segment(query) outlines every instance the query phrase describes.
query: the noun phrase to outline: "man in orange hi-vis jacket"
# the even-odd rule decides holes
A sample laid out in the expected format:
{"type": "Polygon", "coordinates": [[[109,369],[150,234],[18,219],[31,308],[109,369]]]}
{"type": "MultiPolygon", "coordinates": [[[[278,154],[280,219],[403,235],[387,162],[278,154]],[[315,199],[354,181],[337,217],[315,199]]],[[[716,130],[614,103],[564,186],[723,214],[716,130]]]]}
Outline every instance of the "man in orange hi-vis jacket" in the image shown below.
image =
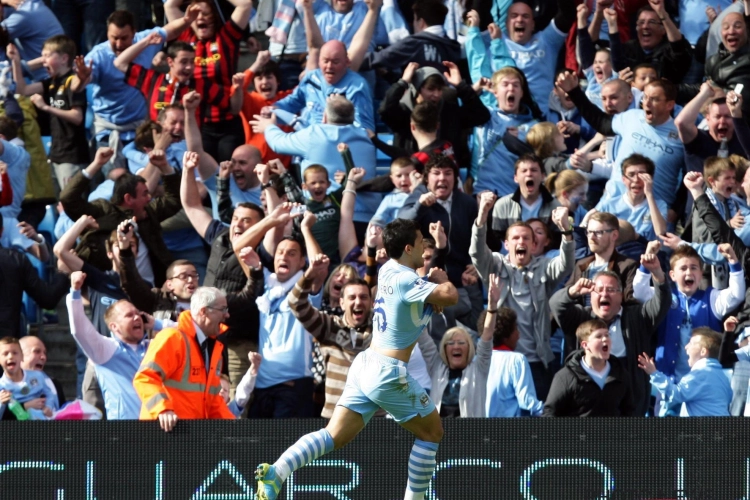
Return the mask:
{"type": "Polygon", "coordinates": [[[220,395],[220,377],[222,365],[222,343],[215,340],[227,327],[222,323],[229,317],[226,296],[221,290],[211,287],[202,287],[197,289],[191,299],[190,310],[182,312],[179,317],[177,327],[164,329],[153,339],[133,381],[133,385],[142,403],[140,415],[141,420],[158,420],[162,429],[168,432],[172,430],[179,419],[231,419],[235,418],[220,395]]]}

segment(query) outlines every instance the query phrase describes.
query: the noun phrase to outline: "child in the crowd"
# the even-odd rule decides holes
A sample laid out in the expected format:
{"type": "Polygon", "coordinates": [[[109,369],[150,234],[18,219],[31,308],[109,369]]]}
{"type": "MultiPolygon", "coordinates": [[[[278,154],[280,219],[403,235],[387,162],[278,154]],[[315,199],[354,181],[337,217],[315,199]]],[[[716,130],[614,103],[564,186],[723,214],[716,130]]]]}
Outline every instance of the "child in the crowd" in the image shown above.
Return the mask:
{"type": "Polygon", "coordinates": [[[408,157],[401,157],[394,160],[390,168],[390,178],[395,187],[394,191],[386,195],[383,199],[371,221],[371,224],[382,227],[394,220],[396,217],[399,209],[403,206],[404,202],[412,190],[411,173],[414,169],[413,160],[408,157]]]}
{"type": "Polygon", "coordinates": [[[256,352],[248,352],[248,358],[251,365],[237,386],[233,399],[230,399],[230,382],[229,377],[225,374],[220,375],[220,386],[221,384],[220,394],[232,413],[239,419],[246,406],[254,389],[259,367],[262,360],[260,353],[256,352]]]}
{"type": "Polygon", "coordinates": [[[565,142],[565,138],[556,125],[550,122],[541,122],[534,125],[530,128],[526,137],[526,141],[533,150],[535,155],[539,157],[543,162],[544,169],[547,174],[560,171],[571,167],[569,161],[570,155],[564,153],[567,149],[565,142]]]}
{"type": "Polygon", "coordinates": [[[24,370],[21,366],[23,359],[22,349],[17,338],[5,337],[0,340],[0,365],[3,370],[3,375],[0,379],[0,419],[12,418],[4,414],[11,411],[8,407],[14,401],[21,404],[31,420],[45,420],[51,418],[54,412],[59,409],[57,394],[53,382],[44,372],[33,370],[24,370]]]}
{"type": "Polygon", "coordinates": [[[624,366],[618,358],[610,356],[611,343],[608,326],[602,319],[592,319],[581,324],[576,331],[576,336],[582,348],[569,355],[563,368],[555,374],[544,408],[543,416],[549,417],[576,416],[580,417],[597,416],[632,416],[635,410],[630,382],[624,366]]]}
{"type": "Polygon", "coordinates": [[[677,384],[665,374],[657,370],[654,360],[645,353],[638,356],[639,367],[650,375],[651,383],[668,404],[681,404],[679,416],[730,416],[729,407],[732,397],[731,385],[718,358],[722,339],[722,335],[707,326],[693,329],[689,343],[685,346],[690,370],[677,384]]]}
{"type": "MultiPolygon", "coordinates": [[[[671,256],[669,276],[673,283],[672,304],[666,318],[659,327],[655,360],[658,370],[677,384],[690,370],[689,355],[684,348],[689,342],[696,327],[707,327],[713,330],[720,330],[722,318],[743,302],[746,289],[743,270],[731,245],[727,243],[719,245],[719,249],[730,264],[729,287],[720,291],[711,287],[701,291],[701,260],[697,252],[689,245],[680,245],[671,256]]],[[[633,280],[633,294],[635,299],[643,304],[654,295],[654,288],[649,285],[651,274],[648,268],[655,260],[659,266],[655,253],[659,250],[657,245],[641,257],[641,265],[633,280]]],[[[665,413],[667,409],[662,405],[661,413],[665,413]]]]}
{"type": "Polygon", "coordinates": [[[8,56],[12,61],[17,94],[28,96],[38,110],[48,113],[51,139],[49,158],[61,191],[74,175],[88,166],[90,156],[85,127],[85,112],[87,104],[85,92],[72,92],[71,84],[75,75],[72,65],[76,55],[76,43],[66,35],[56,35],[46,40],[42,50],[42,59],[50,77],[40,82],[25,84],[20,57],[17,49],[13,45],[8,46],[8,56]]]}
{"type": "Polygon", "coordinates": [[[553,173],[548,176],[545,183],[547,189],[557,200],[561,206],[565,206],[574,219],[574,226],[579,226],[583,220],[587,212],[583,204],[585,202],[588,189],[588,181],[581,173],[575,170],[563,170],[558,173],[553,173]]]}
{"type": "Polygon", "coordinates": [[[664,235],[667,231],[667,219],[668,206],[663,200],[657,199],[653,189],[653,178],[655,170],[655,164],[651,159],[639,154],[633,154],[624,160],[621,165],[622,179],[626,189],[624,193],[601,201],[597,207],[597,211],[612,213],[619,219],[627,220],[634,228],[638,234],[651,241],[656,239],[656,235],[664,235]]]}
{"type": "Polygon", "coordinates": [[[587,28],[588,24],[589,10],[585,3],[577,5],[577,30],[578,48],[580,55],[581,65],[588,83],[585,93],[589,100],[599,107],[603,109],[601,94],[601,89],[603,84],[610,79],[617,78],[618,75],[614,74],[612,61],[609,49],[603,48],[597,50],[587,28]]]}
{"type": "Polygon", "coordinates": [[[642,63],[633,68],[633,79],[631,83],[632,87],[641,92],[649,83],[658,79],[658,75],[656,67],[649,63],[642,63]]]}
{"type": "MultiPolygon", "coordinates": [[[[271,60],[269,51],[262,51],[257,54],[256,59],[249,69],[244,71],[244,80],[241,91],[245,91],[241,113],[245,136],[245,143],[254,146],[261,152],[262,162],[266,163],[275,158],[279,158],[287,167],[290,160],[289,156],[277,154],[268,147],[263,133],[255,134],[249,124],[255,115],[260,115],[264,107],[272,106],[277,101],[291,93],[293,89],[285,90],[279,90],[279,85],[281,72],[278,63],[271,60]],[[253,91],[247,91],[251,82],[253,86],[253,91]]],[[[282,130],[289,132],[293,130],[290,126],[281,126],[282,130]]]]}
{"type": "MultiPolygon", "coordinates": [[[[493,349],[489,374],[487,383],[486,412],[486,417],[517,417],[522,415],[522,410],[533,416],[541,415],[543,408],[543,403],[537,399],[536,392],[529,363],[523,354],[514,352],[519,338],[519,332],[517,326],[517,315],[511,308],[502,307],[497,310],[497,318],[493,338],[493,349]]],[[[484,325],[484,312],[480,318],[478,325],[484,325]]]]}
{"type": "Polygon", "coordinates": [[[316,216],[317,220],[312,229],[313,235],[323,251],[331,259],[331,263],[340,263],[338,239],[341,216],[341,202],[344,188],[347,184],[346,180],[339,189],[328,194],[331,184],[328,171],[323,165],[313,164],[304,169],[302,189],[309,193],[309,197],[304,202],[308,210],[316,216]]]}

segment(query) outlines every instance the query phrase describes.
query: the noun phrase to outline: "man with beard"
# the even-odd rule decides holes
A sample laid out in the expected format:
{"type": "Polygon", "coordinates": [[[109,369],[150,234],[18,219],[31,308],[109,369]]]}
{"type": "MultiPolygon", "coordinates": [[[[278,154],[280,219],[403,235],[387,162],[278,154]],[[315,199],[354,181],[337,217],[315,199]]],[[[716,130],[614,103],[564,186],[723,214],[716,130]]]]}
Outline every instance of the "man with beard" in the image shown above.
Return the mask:
{"type": "MultiPolygon", "coordinates": [[[[127,84],[113,62],[123,51],[154,32],[159,34],[166,42],[173,40],[189,25],[196,12],[196,8],[190,8],[184,17],[162,27],[136,32],[134,15],[125,10],[114,11],[107,19],[107,41],[97,45],[84,57],[80,56],[76,57],[74,67],[76,74],[71,83],[71,89],[75,92],[82,90],[84,86],[91,85],[92,95],[91,104],[94,115],[95,136],[99,146],[110,146],[116,154],[104,169],[105,176],[112,168],[126,167],[121,148],[135,138],[135,130],[146,114],[146,101],[138,89],[127,84]]],[[[135,58],[134,62],[146,68],[150,68],[152,59],[162,49],[162,43],[149,46],[135,58]]]]}
{"type": "Polygon", "coordinates": [[[554,356],[550,343],[551,329],[548,302],[550,296],[564,276],[568,275],[573,269],[575,247],[567,207],[556,207],[551,215],[551,220],[560,230],[564,236],[560,247],[560,255],[552,259],[532,256],[532,248],[536,240],[534,229],[525,222],[516,222],[507,228],[504,245],[508,252],[507,256],[492,252],[486,244],[487,222],[494,200],[492,193],[482,193],[479,212],[472,227],[471,244],[469,253],[481,279],[487,285],[490,274],[496,274],[504,284],[497,307],[509,307],[516,312],[520,335],[516,350],[527,357],[539,400],[545,400],[554,374],[548,367],[554,356]]]}
{"type": "MultiPolygon", "coordinates": [[[[596,274],[593,279],[581,278],[574,285],[560,290],[551,297],[549,305],[554,318],[562,329],[567,342],[572,346],[578,345],[575,334],[578,325],[592,318],[601,319],[607,324],[611,341],[611,355],[620,359],[626,367],[629,374],[636,408],[635,416],[644,416],[648,410],[650,398],[649,378],[638,369],[638,355],[652,350],[658,326],[667,315],[671,302],[671,294],[669,284],[658,263],[649,266],[654,284],[654,295],[644,304],[623,301],[622,284],[618,275],[610,271],[602,271],[596,274]],[[591,295],[591,307],[585,307],[578,303],[578,299],[584,295],[591,295]]],[[[642,264],[646,262],[642,256],[642,264]]]]}
{"type": "Polygon", "coordinates": [[[718,156],[743,155],[744,151],[734,132],[734,125],[726,99],[710,82],[704,82],[700,88],[700,92],[686,105],[675,119],[675,123],[681,140],[685,145],[686,171],[702,171],[704,161],[710,157],[718,156]],[[709,103],[706,118],[708,130],[701,130],[697,128],[696,123],[698,116],[706,103],[709,103]]]}
{"type": "Polygon", "coordinates": [[[633,297],[632,282],[638,267],[637,262],[617,252],[615,248],[620,234],[618,218],[612,214],[604,212],[597,212],[590,217],[586,228],[589,249],[593,255],[584,258],[576,262],[575,266],[566,286],[571,286],[583,277],[591,280],[598,272],[606,270],[615,273],[625,285],[623,296],[626,301],[633,297]]]}
{"type": "Polygon", "coordinates": [[[346,282],[341,289],[341,306],[344,314],[340,316],[320,311],[311,305],[309,298],[316,266],[327,267],[329,260],[325,257],[315,261],[298,281],[289,296],[289,304],[292,312],[310,334],[320,342],[322,351],[326,353],[325,405],[321,414],[322,418],[331,418],[334,410],[344,388],[349,368],[357,355],[369,347],[372,337],[371,296],[369,287],[363,279],[355,278],[346,282]]]}

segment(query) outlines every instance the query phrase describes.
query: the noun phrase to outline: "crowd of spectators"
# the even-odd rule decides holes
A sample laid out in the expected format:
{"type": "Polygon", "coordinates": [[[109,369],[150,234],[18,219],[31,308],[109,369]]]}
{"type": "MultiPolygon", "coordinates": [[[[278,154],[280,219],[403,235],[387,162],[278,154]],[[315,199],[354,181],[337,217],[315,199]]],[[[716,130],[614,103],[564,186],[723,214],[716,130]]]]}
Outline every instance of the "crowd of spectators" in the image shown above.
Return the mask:
{"type": "Polygon", "coordinates": [[[107,419],[154,419],[170,431],[179,419],[331,417],[355,357],[371,344],[375,323],[389,321],[377,304],[378,268],[388,260],[381,231],[396,218],[414,220],[422,235],[409,245],[425,259],[419,275],[449,281],[458,289],[458,303],[434,314],[414,347],[408,371],[429,391],[442,417],[744,415],[750,379],[750,128],[746,117],[750,104],[749,0],[474,0],[298,0],[165,0],[160,2],[53,0],[2,0],[0,84],[0,407],[2,419],[49,419],[66,402],[60,385],[43,373],[47,353],[41,339],[26,335],[23,313],[29,303],[52,310],[66,297],[71,334],[78,344],[76,397],[100,408],[107,419]]]}

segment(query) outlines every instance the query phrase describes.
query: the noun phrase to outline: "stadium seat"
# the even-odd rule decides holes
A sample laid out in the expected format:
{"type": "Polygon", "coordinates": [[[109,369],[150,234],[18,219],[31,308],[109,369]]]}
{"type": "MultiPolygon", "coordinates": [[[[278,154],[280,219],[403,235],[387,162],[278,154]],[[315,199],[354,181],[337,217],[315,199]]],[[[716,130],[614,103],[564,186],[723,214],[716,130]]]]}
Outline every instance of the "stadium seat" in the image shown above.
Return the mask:
{"type": "Polygon", "coordinates": [[[43,219],[40,223],[37,229],[38,233],[42,234],[47,241],[53,247],[56,241],[54,230],[58,215],[55,205],[47,205],[45,215],[43,219]]]}

